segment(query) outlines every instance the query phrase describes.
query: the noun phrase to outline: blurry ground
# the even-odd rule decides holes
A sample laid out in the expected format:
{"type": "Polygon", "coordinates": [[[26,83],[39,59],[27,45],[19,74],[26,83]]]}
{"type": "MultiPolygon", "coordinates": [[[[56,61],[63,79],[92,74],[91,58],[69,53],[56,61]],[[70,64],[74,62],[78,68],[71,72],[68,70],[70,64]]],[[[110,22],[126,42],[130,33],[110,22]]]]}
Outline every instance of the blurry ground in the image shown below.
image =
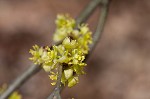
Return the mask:
{"type": "MultiPolygon", "coordinates": [[[[100,41],[93,54],[90,58],[88,62],[88,67],[86,68],[87,74],[80,78],[80,83],[73,88],[67,88],[62,92],[63,99],[70,99],[73,97],[76,99],[150,99],[150,32],[150,0],[112,0],[110,7],[110,10],[104,32],[100,41]]],[[[33,44],[46,45],[50,45],[53,32],[55,27],[54,22],[57,13],[70,13],[72,17],[76,17],[83,8],[90,0],[0,0],[0,85],[4,83],[10,83],[19,75],[26,69],[29,67],[32,62],[29,61],[28,58],[30,56],[28,52],[33,44]]],[[[44,99],[50,94],[51,90],[50,82],[45,72],[41,71],[21,87],[19,91],[23,94],[24,99],[44,99]]],[[[94,32],[97,21],[98,9],[89,21],[90,27],[94,32]]]]}

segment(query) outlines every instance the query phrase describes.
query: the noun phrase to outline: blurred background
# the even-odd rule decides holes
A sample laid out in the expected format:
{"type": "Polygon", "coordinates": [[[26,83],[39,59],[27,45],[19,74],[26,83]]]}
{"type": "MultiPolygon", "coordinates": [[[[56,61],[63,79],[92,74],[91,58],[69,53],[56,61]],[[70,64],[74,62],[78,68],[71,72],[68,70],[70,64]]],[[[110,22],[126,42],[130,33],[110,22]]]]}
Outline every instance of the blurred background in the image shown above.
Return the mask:
{"type": "MultiPolygon", "coordinates": [[[[86,69],[87,74],[80,77],[80,83],[72,88],[65,88],[62,94],[63,99],[71,99],[72,97],[76,99],[150,99],[150,0],[111,0],[108,17],[102,37],[93,53],[88,61],[88,65],[86,69]]],[[[46,45],[50,45],[52,40],[52,36],[55,29],[55,25],[54,22],[58,13],[69,13],[73,18],[77,17],[82,10],[88,3],[91,0],[0,0],[0,86],[4,83],[8,83],[9,84],[33,63],[27,59],[30,57],[29,50],[33,46],[31,45],[37,44],[42,46],[46,45]]],[[[19,90],[23,97],[23,99],[45,99],[49,95],[53,88],[50,84],[47,74],[42,70],[23,85],[19,90]]],[[[87,22],[94,33],[97,24],[97,20],[99,15],[99,9],[97,9],[87,22]]]]}

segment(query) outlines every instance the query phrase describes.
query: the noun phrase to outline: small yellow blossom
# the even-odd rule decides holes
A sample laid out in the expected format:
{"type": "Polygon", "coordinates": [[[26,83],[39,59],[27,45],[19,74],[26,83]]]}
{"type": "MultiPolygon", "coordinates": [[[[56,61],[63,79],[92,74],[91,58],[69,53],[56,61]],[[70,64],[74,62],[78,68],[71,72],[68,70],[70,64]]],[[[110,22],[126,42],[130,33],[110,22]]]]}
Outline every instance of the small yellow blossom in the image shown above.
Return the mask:
{"type": "Polygon", "coordinates": [[[55,44],[52,48],[48,47],[40,47],[37,45],[33,46],[33,49],[30,50],[30,52],[32,55],[33,56],[29,59],[31,60],[36,64],[42,64],[42,66],[45,71],[50,73],[49,78],[54,81],[54,82],[50,84],[55,85],[57,80],[58,72],[58,68],[59,66],[63,66],[62,76],[61,81],[64,85],[67,84],[69,88],[77,84],[79,75],[84,74],[85,74],[84,69],[84,68],[87,64],[84,62],[85,58],[85,57],[88,53],[89,49],[89,44],[93,43],[92,42],[92,39],[91,32],[89,29],[87,24],[83,24],[79,26],[78,25],[78,29],[75,29],[75,26],[77,26],[75,20],[68,15],[58,15],[55,24],[56,22],[56,31],[55,31],[53,40],[56,42],[63,42],[56,46],[55,44]]]}

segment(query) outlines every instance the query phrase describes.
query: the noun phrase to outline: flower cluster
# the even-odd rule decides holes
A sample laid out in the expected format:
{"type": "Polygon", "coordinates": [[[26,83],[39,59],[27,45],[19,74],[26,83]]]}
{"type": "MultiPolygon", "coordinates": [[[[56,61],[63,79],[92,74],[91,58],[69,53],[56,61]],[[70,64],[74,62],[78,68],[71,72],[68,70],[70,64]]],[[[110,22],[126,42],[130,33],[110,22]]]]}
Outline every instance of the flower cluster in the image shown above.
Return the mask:
{"type": "Polygon", "coordinates": [[[57,16],[56,25],[56,30],[54,36],[54,41],[57,42],[62,42],[58,45],[55,45],[51,47],[51,48],[47,46],[45,47],[40,47],[37,45],[33,46],[33,49],[30,50],[30,52],[32,55],[33,56],[29,59],[31,60],[36,64],[42,64],[42,66],[45,71],[50,73],[49,78],[56,81],[50,84],[55,85],[55,82],[56,84],[58,73],[58,67],[61,66],[62,66],[63,69],[62,74],[61,81],[65,86],[67,83],[68,87],[71,87],[78,83],[78,76],[82,74],[84,74],[84,68],[87,64],[84,61],[85,57],[88,53],[89,49],[89,44],[92,43],[91,32],[87,26],[86,24],[83,24],[77,27],[79,28],[75,29],[75,24],[76,26],[75,20],[70,17],[67,15],[59,15],[57,16]]]}
{"type": "Polygon", "coordinates": [[[67,15],[57,15],[57,20],[55,21],[57,28],[56,26],[56,30],[54,34],[53,40],[56,42],[61,41],[66,37],[69,35],[67,34],[69,34],[74,30],[75,24],[75,20],[70,17],[70,16],[66,14],[67,15]]]}
{"type": "MultiPolygon", "coordinates": [[[[12,93],[8,98],[9,99],[22,99],[22,96],[16,91],[12,93]]],[[[3,84],[1,88],[0,86],[0,95],[4,93],[3,92],[7,89],[7,85],[5,84],[3,84]]]]}

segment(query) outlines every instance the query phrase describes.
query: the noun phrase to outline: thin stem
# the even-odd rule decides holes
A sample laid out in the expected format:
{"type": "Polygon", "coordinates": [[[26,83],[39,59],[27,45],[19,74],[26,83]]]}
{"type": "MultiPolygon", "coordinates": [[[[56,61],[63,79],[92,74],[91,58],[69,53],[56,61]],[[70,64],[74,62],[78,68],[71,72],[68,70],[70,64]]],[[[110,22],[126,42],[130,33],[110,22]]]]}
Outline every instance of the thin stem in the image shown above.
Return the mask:
{"type": "Polygon", "coordinates": [[[36,74],[36,73],[40,71],[41,67],[40,69],[40,65],[34,65],[32,66],[26,70],[23,74],[18,77],[8,88],[0,97],[0,99],[4,99],[8,98],[9,95],[18,88],[32,76],[36,74]]]}
{"type": "MultiPolygon", "coordinates": [[[[5,99],[9,97],[13,91],[17,89],[18,88],[23,84],[30,78],[37,73],[42,69],[40,65],[35,65],[31,66],[22,74],[14,80],[14,81],[8,88],[0,97],[0,99],[5,99]]],[[[77,20],[78,24],[80,24],[85,21],[87,20],[87,19],[91,14],[96,7],[97,7],[101,0],[91,0],[93,1],[88,4],[88,5],[79,16],[76,20],[77,20]]]]}
{"type": "Polygon", "coordinates": [[[94,11],[97,6],[99,5],[102,0],[91,0],[91,1],[86,7],[80,14],[77,18],[76,21],[77,24],[80,24],[86,21],[89,17],[94,11]]]}
{"type": "Polygon", "coordinates": [[[99,18],[97,27],[95,32],[93,36],[93,43],[88,47],[90,47],[90,51],[88,55],[89,56],[93,51],[96,45],[100,39],[101,36],[104,29],[104,28],[106,21],[108,10],[109,0],[102,0],[102,4],[100,16],[99,18]]]}
{"type": "Polygon", "coordinates": [[[62,70],[62,66],[60,64],[58,70],[58,75],[57,80],[56,87],[49,97],[46,99],[61,99],[60,93],[62,84],[61,84],[62,70]]]}

